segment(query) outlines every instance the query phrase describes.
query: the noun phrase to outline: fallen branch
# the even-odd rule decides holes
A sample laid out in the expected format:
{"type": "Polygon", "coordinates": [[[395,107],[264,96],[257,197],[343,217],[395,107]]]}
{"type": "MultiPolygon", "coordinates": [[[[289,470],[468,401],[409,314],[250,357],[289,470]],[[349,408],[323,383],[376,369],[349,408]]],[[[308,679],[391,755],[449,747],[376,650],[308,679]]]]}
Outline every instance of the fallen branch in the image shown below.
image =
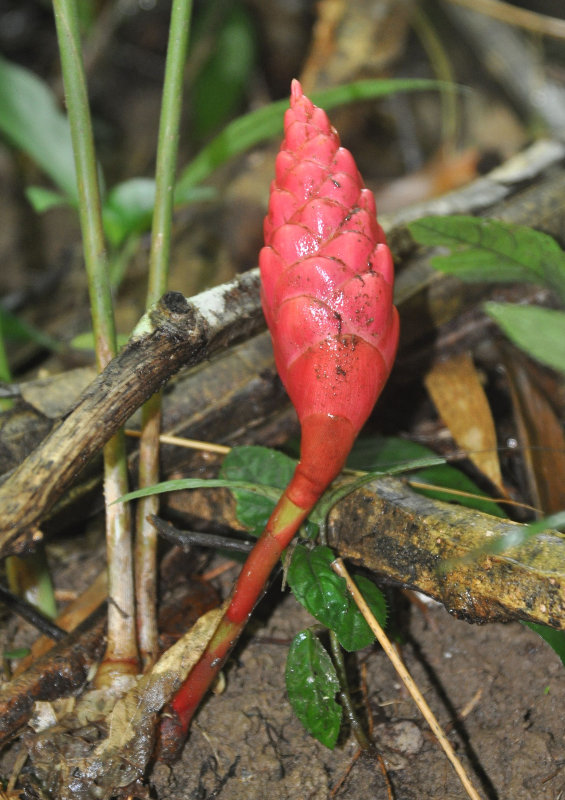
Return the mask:
{"type": "Polygon", "coordinates": [[[208,291],[188,302],[180,293],[168,292],[152,312],[143,319],[138,333],[90,386],[72,411],[28,457],[0,488],[0,506],[3,512],[0,527],[0,556],[26,551],[38,538],[37,526],[47,512],[68,487],[79,471],[123,423],[182,366],[193,366],[221,351],[236,339],[246,337],[264,327],[258,292],[258,273],[252,270],[232,282],[208,291]]]}
{"type": "Polygon", "coordinates": [[[441,603],[455,616],[473,623],[506,622],[518,619],[528,620],[565,630],[565,534],[550,530],[505,553],[485,555],[477,561],[469,556],[493,543],[493,538],[509,534],[517,528],[518,524],[460,506],[430,499],[417,494],[396,479],[385,477],[343,499],[332,513],[329,540],[339,554],[398,584],[424,593],[441,603]],[[444,571],[445,562],[450,562],[450,570],[444,571]]]}
{"type": "Polygon", "coordinates": [[[71,633],[36,661],[27,671],[4,686],[0,691],[0,745],[2,745],[18,732],[29,720],[33,712],[35,702],[52,700],[77,693],[86,682],[91,665],[101,658],[105,648],[106,604],[104,603],[71,633]]]}
{"type": "MultiPolygon", "coordinates": [[[[428,498],[416,493],[399,479],[383,477],[344,497],[329,514],[328,544],[341,556],[374,573],[383,581],[422,592],[443,605],[452,614],[471,623],[509,622],[522,619],[565,630],[565,533],[550,530],[505,553],[485,555],[477,560],[473,555],[480,549],[491,545],[495,537],[509,535],[522,525],[458,505],[428,498]],[[449,572],[444,572],[444,565],[451,561],[449,572]]],[[[170,495],[172,508],[181,508],[187,523],[202,528],[208,525],[243,530],[235,515],[235,502],[228,491],[223,490],[200,490],[170,495]]]]}

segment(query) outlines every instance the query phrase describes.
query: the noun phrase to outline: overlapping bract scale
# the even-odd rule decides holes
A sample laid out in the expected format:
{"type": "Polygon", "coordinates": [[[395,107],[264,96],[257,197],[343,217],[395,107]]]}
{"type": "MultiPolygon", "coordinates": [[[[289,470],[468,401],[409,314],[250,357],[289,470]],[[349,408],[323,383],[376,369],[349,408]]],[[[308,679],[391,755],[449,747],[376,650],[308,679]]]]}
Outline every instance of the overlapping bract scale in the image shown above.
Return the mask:
{"type": "Polygon", "coordinates": [[[295,80],[292,85],[290,106],[285,115],[285,137],[276,161],[268,212],[264,224],[265,245],[260,254],[263,308],[273,340],[277,368],[301,420],[312,414],[338,415],[350,420],[356,431],[363,425],[387,379],[395,355],[398,337],[398,318],[393,303],[393,264],[383,231],[377,221],[373,194],[365,188],[351,153],[340,145],[339,137],[323,110],[314,106],[295,80]]]}

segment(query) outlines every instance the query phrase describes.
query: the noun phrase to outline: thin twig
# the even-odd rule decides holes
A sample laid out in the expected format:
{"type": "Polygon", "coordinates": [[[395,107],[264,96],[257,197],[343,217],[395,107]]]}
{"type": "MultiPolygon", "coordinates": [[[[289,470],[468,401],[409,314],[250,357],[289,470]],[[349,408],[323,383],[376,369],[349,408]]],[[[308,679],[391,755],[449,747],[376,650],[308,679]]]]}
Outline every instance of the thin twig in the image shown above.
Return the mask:
{"type": "MultiPolygon", "coordinates": [[[[228,446],[204,441],[191,439],[167,434],[159,434],[159,444],[166,444],[207,452],[222,454],[226,454],[230,452],[232,448],[228,446]]],[[[125,429],[125,435],[137,438],[141,437],[141,431],[137,431],[132,429],[125,429]]]]}
{"type": "Polygon", "coordinates": [[[432,711],[382,628],[370,610],[349,574],[341,558],[337,558],[331,565],[335,572],[346,581],[347,587],[359,609],[375,635],[379,643],[392,663],[413,699],[435,735],[456,772],[469,797],[473,800],[481,800],[480,796],[474,788],[461,764],[432,711]]]}
{"type": "Polygon", "coordinates": [[[184,547],[192,545],[222,550],[227,550],[245,553],[249,553],[255,544],[255,541],[236,539],[232,537],[224,536],[208,533],[184,530],[180,530],[171,524],[154,515],[149,518],[151,523],[160,534],[171,541],[184,547]]]}
{"type": "Polygon", "coordinates": [[[67,631],[60,627],[51,619],[25,600],[17,596],[0,585],[0,601],[6,605],[9,609],[32,625],[43,634],[56,641],[59,641],[67,635],[67,631]]]}

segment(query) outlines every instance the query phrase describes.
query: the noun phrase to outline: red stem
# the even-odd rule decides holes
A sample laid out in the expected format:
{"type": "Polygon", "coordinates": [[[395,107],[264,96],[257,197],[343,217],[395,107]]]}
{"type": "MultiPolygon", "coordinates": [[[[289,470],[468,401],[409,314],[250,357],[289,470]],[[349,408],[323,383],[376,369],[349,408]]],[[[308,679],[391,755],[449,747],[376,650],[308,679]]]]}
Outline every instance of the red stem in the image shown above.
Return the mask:
{"type": "Polygon", "coordinates": [[[302,422],[301,459],[289,484],[274,510],[262,534],[246,561],[236,583],[230,603],[218,628],[201,657],[173,699],[161,724],[160,759],[167,762],[175,760],[185,739],[192,717],[237,640],[263,591],[271,571],[326,488],[341,470],[351,447],[355,434],[350,423],[343,418],[324,415],[312,415],[302,422]]]}

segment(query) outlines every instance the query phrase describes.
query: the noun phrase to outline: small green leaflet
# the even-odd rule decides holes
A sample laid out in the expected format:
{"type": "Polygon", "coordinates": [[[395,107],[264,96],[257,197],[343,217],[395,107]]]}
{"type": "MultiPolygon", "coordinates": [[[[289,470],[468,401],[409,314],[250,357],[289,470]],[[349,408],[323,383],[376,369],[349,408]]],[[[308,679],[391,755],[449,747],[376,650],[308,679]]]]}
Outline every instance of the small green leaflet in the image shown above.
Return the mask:
{"type": "MultiPolygon", "coordinates": [[[[329,547],[318,546],[311,549],[298,544],[294,549],[287,577],[288,582],[295,596],[306,609],[324,625],[334,631],[344,649],[351,652],[370,645],[374,640],[374,635],[348,592],[345,581],[332,570],[331,564],[336,558],[329,547]]],[[[383,627],[386,623],[386,603],[380,590],[370,581],[359,575],[355,581],[376,618],[383,627]]]]}
{"type": "Polygon", "coordinates": [[[30,186],[25,189],[25,195],[36,213],[43,213],[53,208],[64,206],[68,206],[70,202],[67,197],[56,191],[38,186],[30,186]]]}
{"type": "Polygon", "coordinates": [[[498,324],[504,332],[513,342],[540,362],[554,369],[565,373],[565,316],[564,312],[532,305],[524,306],[503,303],[487,302],[484,309],[498,324]]]}
{"type": "Polygon", "coordinates": [[[28,656],[31,652],[29,648],[16,648],[18,649],[3,651],[2,654],[2,659],[20,659],[28,656]]]}
{"type": "Polygon", "coordinates": [[[555,652],[559,657],[564,667],[565,665],[565,631],[551,628],[547,626],[532,622],[527,621],[523,621],[523,624],[539,635],[555,652]]]}
{"type": "Polygon", "coordinates": [[[225,458],[219,473],[222,478],[232,481],[245,481],[278,488],[280,491],[278,496],[274,498],[263,496],[259,494],[241,491],[233,491],[236,502],[236,514],[239,521],[254,535],[259,536],[266,524],[278,498],[291,479],[297,462],[282,453],[261,446],[246,446],[232,449],[225,458]]]}
{"type": "MultiPolygon", "coordinates": [[[[104,229],[111,246],[118,248],[128,236],[141,233],[150,228],[155,199],[156,185],[154,179],[144,178],[132,178],[116,185],[109,191],[104,201],[103,214],[104,229]]],[[[186,203],[193,203],[212,200],[218,194],[213,187],[194,187],[186,194],[186,203]]]]}
{"type": "Polygon", "coordinates": [[[285,677],[289,701],[297,717],[311,735],[331,750],[335,747],[341,724],[342,712],[341,706],[335,701],[335,696],[339,689],[339,683],[332,660],[315,635],[309,630],[303,630],[296,635],[291,644],[287,658],[285,677]]]}
{"type": "MultiPolygon", "coordinates": [[[[245,481],[255,484],[279,488],[277,497],[237,490],[233,491],[236,501],[236,514],[239,521],[246,526],[252,535],[259,536],[263,530],[273,510],[275,504],[293,476],[297,461],[282,453],[262,446],[244,446],[233,448],[224,460],[220,472],[220,477],[232,481],[245,481]]],[[[310,522],[306,522],[304,526],[306,533],[309,537],[317,533],[317,528],[310,522]]]]}
{"type": "Polygon", "coordinates": [[[428,246],[449,248],[451,252],[447,255],[438,255],[431,258],[432,267],[470,282],[527,282],[549,286],[565,303],[565,255],[556,241],[548,235],[524,226],[515,225],[495,220],[462,215],[443,217],[426,217],[407,224],[411,234],[418,243],[428,246]]]}

